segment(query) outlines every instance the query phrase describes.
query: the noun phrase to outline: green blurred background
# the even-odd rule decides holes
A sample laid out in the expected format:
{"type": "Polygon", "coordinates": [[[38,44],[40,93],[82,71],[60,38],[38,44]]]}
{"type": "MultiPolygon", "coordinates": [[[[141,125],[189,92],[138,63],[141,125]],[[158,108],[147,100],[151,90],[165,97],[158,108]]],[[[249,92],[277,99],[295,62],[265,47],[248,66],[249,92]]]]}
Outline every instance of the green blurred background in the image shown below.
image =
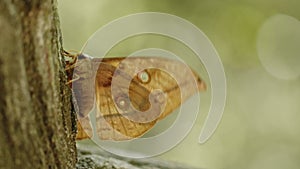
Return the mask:
{"type": "MultiPolygon", "coordinates": [[[[151,11],[169,13],[188,20],[204,32],[214,45],[219,54],[225,69],[227,84],[227,98],[225,110],[222,120],[218,128],[210,140],[204,144],[197,144],[200,131],[210,106],[210,89],[201,95],[201,110],[196,123],[189,135],[177,146],[171,150],[159,156],[159,158],[188,164],[195,167],[212,168],[229,168],[234,169],[249,168],[280,169],[284,168],[293,169],[300,169],[300,103],[300,72],[298,64],[300,64],[300,22],[300,0],[189,0],[185,1],[175,0],[124,0],[120,1],[104,0],[59,0],[59,7],[63,38],[64,48],[68,50],[75,50],[80,51],[87,40],[96,30],[113,20],[134,13],[151,11]]],[[[193,61],[194,55],[187,47],[173,39],[156,35],[145,35],[130,38],[118,44],[110,51],[109,55],[125,56],[137,50],[145,48],[156,47],[171,51],[180,56],[203,77],[208,84],[209,78],[202,65],[193,61]]]]}

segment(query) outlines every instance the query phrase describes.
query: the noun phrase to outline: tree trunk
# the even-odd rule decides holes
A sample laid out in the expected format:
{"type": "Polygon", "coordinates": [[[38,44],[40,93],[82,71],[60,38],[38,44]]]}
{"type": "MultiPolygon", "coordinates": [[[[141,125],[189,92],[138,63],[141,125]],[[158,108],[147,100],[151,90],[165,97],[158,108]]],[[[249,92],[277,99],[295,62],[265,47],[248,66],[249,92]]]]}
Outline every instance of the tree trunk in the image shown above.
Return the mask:
{"type": "Polygon", "coordinates": [[[64,68],[64,61],[61,53],[62,49],[62,45],[59,21],[57,13],[57,4],[56,0],[24,0],[20,1],[4,0],[0,0],[0,89],[1,93],[0,98],[0,168],[10,169],[19,168],[74,168],[76,162],[75,129],[75,116],[72,112],[70,89],[65,85],[66,79],[64,68]]]}

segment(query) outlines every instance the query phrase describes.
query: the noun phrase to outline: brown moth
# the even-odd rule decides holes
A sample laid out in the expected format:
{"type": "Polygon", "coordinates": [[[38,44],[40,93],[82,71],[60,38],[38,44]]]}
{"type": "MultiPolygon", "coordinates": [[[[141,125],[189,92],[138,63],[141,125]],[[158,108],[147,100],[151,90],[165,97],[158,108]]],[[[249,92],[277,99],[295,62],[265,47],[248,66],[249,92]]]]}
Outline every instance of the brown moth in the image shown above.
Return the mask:
{"type": "Polygon", "coordinates": [[[93,58],[83,54],[77,54],[73,55],[65,51],[64,55],[68,58],[66,68],[70,84],[72,88],[77,113],[78,121],[77,126],[78,130],[76,139],[80,139],[91,138],[95,132],[99,138],[103,140],[127,140],[141,136],[151,129],[157,122],[171,113],[193,94],[206,89],[205,84],[196,73],[192,73],[192,77],[186,75],[192,70],[180,61],[158,57],[130,57],[108,58],[93,58]],[[96,112],[96,125],[93,130],[89,117],[89,114],[93,109],[95,104],[96,112]],[[198,89],[194,90],[192,86],[196,81],[198,89]]]}

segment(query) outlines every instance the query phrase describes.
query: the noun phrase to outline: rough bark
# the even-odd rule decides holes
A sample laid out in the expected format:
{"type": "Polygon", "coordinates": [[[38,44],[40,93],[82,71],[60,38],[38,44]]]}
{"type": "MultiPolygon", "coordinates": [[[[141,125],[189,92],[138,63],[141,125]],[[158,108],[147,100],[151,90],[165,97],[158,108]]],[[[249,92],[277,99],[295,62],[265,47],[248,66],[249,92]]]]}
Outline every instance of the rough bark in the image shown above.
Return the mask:
{"type": "Polygon", "coordinates": [[[1,93],[0,98],[0,168],[12,169],[15,168],[74,168],[76,161],[76,147],[74,138],[75,124],[74,116],[71,112],[70,89],[65,85],[66,79],[64,71],[63,60],[61,53],[62,49],[61,36],[56,8],[57,4],[56,0],[25,0],[21,1],[7,0],[0,0],[0,89],[1,93]]]}

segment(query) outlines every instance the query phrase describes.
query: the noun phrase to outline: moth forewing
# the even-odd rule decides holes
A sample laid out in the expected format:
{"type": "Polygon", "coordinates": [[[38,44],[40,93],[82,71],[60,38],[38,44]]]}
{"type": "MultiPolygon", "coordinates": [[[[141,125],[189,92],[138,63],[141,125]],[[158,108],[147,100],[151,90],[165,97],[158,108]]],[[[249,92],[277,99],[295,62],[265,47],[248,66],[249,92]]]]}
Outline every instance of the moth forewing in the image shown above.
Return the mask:
{"type": "Polygon", "coordinates": [[[81,124],[78,129],[78,139],[82,138],[91,137],[92,129],[88,115],[96,102],[96,133],[100,139],[109,140],[127,140],[141,136],[151,129],[159,119],[162,119],[179,107],[184,101],[197,92],[205,89],[205,83],[186,65],[179,61],[157,57],[136,57],[104,58],[102,59],[92,58],[80,53],[78,57],[74,71],[79,79],[73,82],[72,87],[74,96],[78,105],[78,120],[81,124]],[[195,82],[197,87],[192,88],[195,82]],[[189,76],[185,75],[188,73],[192,74],[189,76]],[[145,70],[142,68],[148,66],[145,70]],[[155,92],[153,92],[158,90],[162,92],[155,92]],[[86,130],[85,132],[80,130],[86,130]]]}

